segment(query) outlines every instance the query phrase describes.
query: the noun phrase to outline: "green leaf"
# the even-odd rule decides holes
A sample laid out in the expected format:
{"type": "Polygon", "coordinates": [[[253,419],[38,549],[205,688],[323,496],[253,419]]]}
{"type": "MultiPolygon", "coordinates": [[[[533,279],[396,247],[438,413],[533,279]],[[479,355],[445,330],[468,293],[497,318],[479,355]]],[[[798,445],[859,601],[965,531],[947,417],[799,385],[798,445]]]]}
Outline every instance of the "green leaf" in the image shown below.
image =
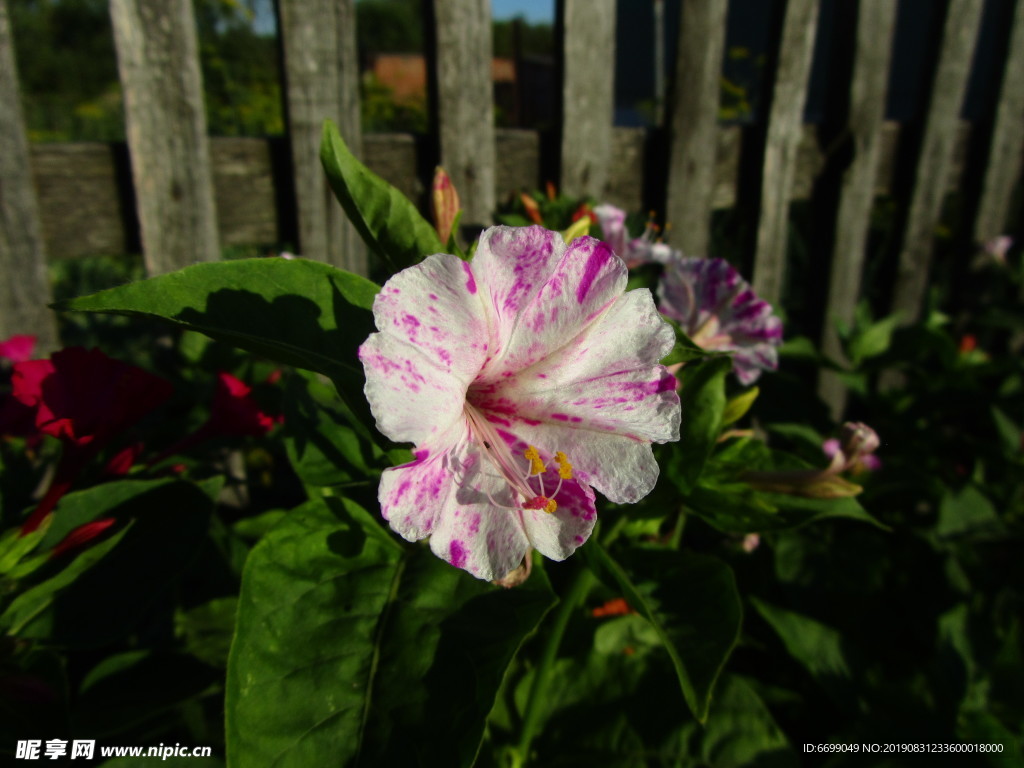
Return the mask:
{"type": "Polygon", "coordinates": [[[364,382],[363,371],[356,358],[356,349],[375,328],[370,310],[379,287],[365,278],[314,261],[267,258],[198,264],[179,271],[57,303],[54,308],[64,311],[83,311],[159,318],[269,359],[325,374],[334,381],[344,402],[364,425],[374,424],[362,393],[364,382]]]}
{"type": "MultiPolygon", "coordinates": [[[[0,626],[17,627],[17,635],[78,647],[99,645],[128,634],[144,615],[146,608],[167,590],[188,565],[207,535],[213,502],[200,486],[175,478],[169,482],[123,481],[136,483],[146,489],[126,500],[115,494],[116,503],[102,512],[131,520],[130,525],[85,550],[64,570],[20,596],[0,619],[0,626]]],[[[92,497],[103,504],[100,485],[92,497]]],[[[52,561],[54,566],[62,564],[62,558],[52,561]]]]}
{"type": "Polygon", "coordinates": [[[289,460],[298,477],[309,486],[331,486],[379,476],[381,470],[374,465],[382,459],[384,453],[372,442],[367,440],[351,427],[349,421],[338,407],[338,399],[333,390],[316,381],[315,376],[298,374],[289,378],[285,391],[284,427],[282,431],[289,460]]]}
{"type": "Polygon", "coordinates": [[[687,366],[682,370],[680,399],[683,417],[680,429],[680,439],[672,454],[669,466],[672,479],[683,494],[689,493],[700,476],[708,457],[715,445],[721,431],[726,400],[725,389],[725,376],[731,371],[732,361],[728,358],[715,358],[694,366],[687,366]]]}
{"type": "Polygon", "coordinates": [[[422,217],[413,204],[400,192],[371,171],[352,154],[331,121],[324,121],[320,157],[334,194],[366,244],[384,263],[392,274],[421,260],[427,255],[446,252],[432,224],[422,217]]]}
{"type": "Polygon", "coordinates": [[[798,663],[840,704],[849,700],[852,675],[839,631],[807,616],[769,604],[751,595],[749,600],[757,611],[778,635],[790,656],[798,663]]]}
{"type": "Polygon", "coordinates": [[[744,392],[729,399],[726,404],[722,418],[722,426],[730,425],[740,420],[750,410],[757,398],[760,392],[759,388],[755,386],[744,392]]]}
{"type": "Polygon", "coordinates": [[[133,729],[143,723],[156,724],[166,717],[169,710],[187,700],[198,697],[218,679],[216,670],[184,654],[162,651],[142,650],[116,654],[105,658],[88,672],[82,682],[73,715],[76,731],[100,738],[110,737],[133,729]]]}
{"type": "Polygon", "coordinates": [[[898,325],[900,319],[898,315],[891,315],[870,325],[861,332],[855,334],[849,342],[848,351],[852,365],[856,367],[865,360],[879,355],[887,351],[891,344],[893,334],[898,325]]]}
{"type": "Polygon", "coordinates": [[[799,765],[798,759],[782,730],[778,726],[766,704],[746,679],[735,675],[725,675],[719,684],[706,726],[701,736],[702,764],[724,768],[743,768],[747,766],[776,766],[780,768],[799,765]]]}
{"type": "Polygon", "coordinates": [[[314,500],[293,511],[255,547],[245,566],[235,639],[229,660],[227,690],[227,734],[230,759],[233,765],[313,766],[408,765],[469,766],[474,762],[483,735],[484,725],[507,667],[518,648],[555,601],[544,577],[536,574],[522,587],[504,591],[443,563],[424,547],[403,548],[362,509],[347,499],[314,500]]]}
{"type": "Polygon", "coordinates": [[[238,599],[234,596],[213,599],[186,611],[179,611],[175,618],[176,634],[184,638],[185,650],[198,659],[213,667],[226,668],[228,656],[233,635],[238,599]]]}
{"type": "Polygon", "coordinates": [[[39,545],[46,533],[46,529],[40,528],[26,535],[21,535],[20,526],[7,530],[0,538],[0,576],[8,574],[30,553],[39,545]]]}
{"type": "Polygon", "coordinates": [[[618,563],[595,541],[591,540],[581,551],[587,563],[609,586],[617,585],[630,605],[654,627],[670,657],[678,678],[685,701],[695,717],[703,723],[706,719],[715,683],[739,637],[741,621],[741,605],[732,570],[717,558],[663,549],[635,549],[625,560],[628,570],[618,563]]]}
{"type": "Polygon", "coordinates": [[[948,537],[969,534],[1002,534],[1005,528],[992,502],[975,485],[968,485],[958,491],[947,491],[941,501],[936,532],[939,536],[948,537]]]}
{"type": "Polygon", "coordinates": [[[121,541],[128,532],[126,528],[107,539],[89,548],[79,555],[65,568],[56,575],[22,593],[11,603],[0,617],[0,628],[8,634],[21,636],[24,632],[26,627],[48,611],[53,605],[62,590],[74,583],[77,578],[95,565],[121,541]]]}

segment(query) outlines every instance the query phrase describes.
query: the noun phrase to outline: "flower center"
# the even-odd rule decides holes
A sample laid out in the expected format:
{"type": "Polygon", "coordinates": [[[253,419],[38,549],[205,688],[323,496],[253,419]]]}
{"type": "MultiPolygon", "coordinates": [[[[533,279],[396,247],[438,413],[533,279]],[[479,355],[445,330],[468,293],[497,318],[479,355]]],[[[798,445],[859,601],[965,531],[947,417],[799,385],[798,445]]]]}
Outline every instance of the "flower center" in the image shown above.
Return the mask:
{"type": "Polygon", "coordinates": [[[524,468],[520,460],[515,457],[506,442],[476,408],[467,403],[464,410],[474,439],[482,446],[484,454],[512,490],[516,505],[512,507],[498,502],[489,496],[492,503],[500,507],[516,509],[542,509],[549,513],[554,513],[558,506],[555,498],[561,489],[563,481],[573,479],[573,467],[563,451],[556,451],[553,461],[557,466],[559,481],[549,494],[544,487],[543,475],[549,470],[536,447],[529,445],[522,455],[529,465],[524,468]],[[536,489],[531,481],[535,477],[536,489]]]}

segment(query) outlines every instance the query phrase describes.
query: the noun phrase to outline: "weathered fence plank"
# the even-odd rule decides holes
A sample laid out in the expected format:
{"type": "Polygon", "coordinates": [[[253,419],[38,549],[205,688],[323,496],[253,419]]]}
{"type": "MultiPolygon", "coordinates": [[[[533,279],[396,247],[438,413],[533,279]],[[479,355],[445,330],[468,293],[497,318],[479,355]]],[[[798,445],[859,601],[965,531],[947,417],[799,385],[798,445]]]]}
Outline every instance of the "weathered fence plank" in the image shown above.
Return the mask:
{"type": "Polygon", "coordinates": [[[357,157],[362,154],[354,0],[279,0],[280,26],[284,52],[289,131],[299,227],[299,251],[304,256],[364,275],[368,273],[366,249],[331,193],[319,157],[323,121],[329,119],[335,121],[343,138],[357,157]]]}
{"type": "Polygon", "coordinates": [[[191,0],[169,0],[160,4],[140,0],[110,0],[110,10],[125,105],[127,134],[145,262],[149,274],[168,272],[195,262],[218,260],[220,256],[196,31],[191,0]]]}
{"type": "MultiPolygon", "coordinates": [[[[871,211],[878,174],[884,116],[897,6],[895,0],[859,0],[855,48],[849,99],[847,125],[853,145],[853,157],[842,178],[836,220],[829,290],[822,339],[822,351],[833,359],[844,360],[835,322],[851,323],[860,294],[871,211]]],[[[823,369],[819,382],[818,394],[828,404],[834,419],[839,420],[846,403],[846,388],[834,372],[823,369]]]]}
{"type": "Polygon", "coordinates": [[[495,130],[493,118],[491,6],[489,0],[433,0],[436,37],[437,116],[441,163],[454,183],[463,206],[462,225],[485,226],[491,224],[495,203],[495,130]]]}
{"type": "Polygon", "coordinates": [[[784,281],[789,208],[796,171],[798,150],[802,133],[802,123],[817,26],[819,0],[787,0],[769,115],[761,181],[760,208],[752,283],[756,292],[764,299],[774,304],[780,300],[784,281]]]}
{"type": "Polygon", "coordinates": [[[891,310],[899,313],[904,324],[918,320],[928,283],[934,231],[939,221],[950,172],[959,119],[982,12],[983,0],[950,0],[944,26],[942,42],[933,82],[921,146],[914,175],[914,184],[899,259],[891,310]]]}
{"type": "Polygon", "coordinates": [[[37,338],[37,352],[45,355],[58,346],[57,330],[53,314],[47,307],[52,295],[46,265],[46,258],[21,106],[15,57],[6,0],[0,0],[0,105],[0,165],[0,269],[3,275],[0,292],[0,340],[19,334],[34,334],[37,338]]]}
{"type": "Polygon", "coordinates": [[[727,0],[683,0],[678,41],[677,63],[671,108],[670,149],[666,211],[666,221],[671,224],[670,242],[689,256],[706,256],[709,248],[716,170],[722,62],[725,39],[727,0]]]}
{"type": "Polygon", "coordinates": [[[1024,101],[1024,1],[1017,0],[1003,76],[991,139],[979,206],[973,233],[975,242],[983,243],[1004,233],[1010,204],[1014,187],[1021,174],[1022,161],[1024,161],[1024,101]]]}
{"type": "Polygon", "coordinates": [[[563,0],[564,24],[563,81],[562,85],[563,113],[561,132],[561,163],[560,188],[564,194],[574,197],[591,196],[601,201],[607,197],[614,113],[615,36],[616,0],[563,0]]]}

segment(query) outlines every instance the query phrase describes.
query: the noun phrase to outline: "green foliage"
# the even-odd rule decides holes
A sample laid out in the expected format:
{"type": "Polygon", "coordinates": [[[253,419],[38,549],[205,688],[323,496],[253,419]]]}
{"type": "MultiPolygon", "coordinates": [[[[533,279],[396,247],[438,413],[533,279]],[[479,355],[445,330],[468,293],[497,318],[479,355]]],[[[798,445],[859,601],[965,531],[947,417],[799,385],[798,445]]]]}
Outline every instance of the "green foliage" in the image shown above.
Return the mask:
{"type": "Polygon", "coordinates": [[[473,764],[504,670],[521,643],[555,602],[541,575],[525,588],[506,592],[445,565],[423,548],[406,550],[389,537],[366,512],[350,501],[313,501],[295,511],[257,546],[247,564],[239,607],[239,620],[228,672],[228,744],[235,762],[302,766],[335,762],[347,765],[415,764],[468,766],[473,764]]]}
{"type": "Polygon", "coordinates": [[[325,121],[321,151],[321,159],[335,195],[364,241],[391,273],[419,262],[428,254],[441,253],[445,250],[432,225],[423,218],[414,205],[397,190],[371,171],[353,156],[333,123],[325,121]]]}

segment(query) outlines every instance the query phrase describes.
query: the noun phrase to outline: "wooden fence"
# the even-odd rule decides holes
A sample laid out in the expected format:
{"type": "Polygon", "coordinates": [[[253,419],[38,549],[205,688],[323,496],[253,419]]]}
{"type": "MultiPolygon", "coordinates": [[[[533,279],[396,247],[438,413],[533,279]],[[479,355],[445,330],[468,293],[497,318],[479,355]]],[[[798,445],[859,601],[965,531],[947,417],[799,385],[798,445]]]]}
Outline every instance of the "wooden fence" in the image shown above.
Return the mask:
{"type": "MultiPolygon", "coordinates": [[[[431,96],[436,127],[430,136],[387,134],[360,136],[354,0],[278,0],[289,130],[287,139],[208,139],[191,0],[109,0],[125,103],[128,145],[88,144],[27,145],[5,0],[0,2],[0,231],[0,263],[6,279],[0,301],[0,338],[19,332],[37,333],[45,346],[57,346],[45,273],[47,259],[142,250],[150,274],[218,258],[223,245],[279,242],[296,237],[302,255],[365,273],[365,253],[332,200],[317,158],[321,123],[331,117],[365,163],[420,202],[434,162],[444,164],[461,194],[465,224],[487,224],[500,195],[548,180],[542,136],[533,131],[495,129],[490,115],[490,0],[429,0],[431,96]]],[[[833,320],[850,321],[860,294],[872,202],[879,193],[897,191],[902,208],[899,253],[891,307],[909,321],[918,317],[928,282],[933,240],[945,193],[974,179],[978,192],[966,233],[977,243],[1003,233],[1024,157],[1024,0],[1010,0],[997,105],[990,119],[970,128],[959,119],[986,0],[947,0],[923,119],[903,127],[883,121],[899,0],[837,0],[850,24],[839,32],[850,40],[840,124],[829,129],[846,150],[826,153],[815,128],[802,124],[821,0],[784,0],[765,120],[754,127],[721,126],[718,118],[727,0],[683,0],[675,75],[663,126],[649,131],[612,126],[616,0],[561,0],[561,118],[557,145],[560,189],[636,210],[654,201],[673,225],[669,242],[689,254],[702,255],[709,249],[712,211],[746,201],[755,233],[751,243],[754,287],[769,301],[779,302],[785,278],[790,201],[831,194],[830,280],[822,341],[826,353],[841,357],[833,320]],[[908,168],[912,183],[897,184],[896,168],[908,168]],[[652,194],[652,179],[665,179],[652,194]]],[[[825,375],[819,390],[837,415],[846,397],[837,378],[825,375]]]]}

